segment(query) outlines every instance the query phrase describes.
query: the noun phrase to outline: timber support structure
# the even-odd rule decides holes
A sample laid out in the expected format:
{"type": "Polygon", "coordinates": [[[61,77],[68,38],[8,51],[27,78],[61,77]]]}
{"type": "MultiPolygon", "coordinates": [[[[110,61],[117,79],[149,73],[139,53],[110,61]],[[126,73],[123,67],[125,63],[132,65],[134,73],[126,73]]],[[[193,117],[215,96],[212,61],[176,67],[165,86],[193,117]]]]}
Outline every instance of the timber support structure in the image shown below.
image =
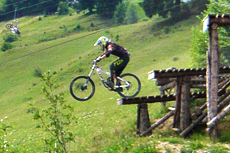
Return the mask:
{"type": "Polygon", "coordinates": [[[156,80],[156,85],[160,86],[160,95],[154,96],[150,96],[118,99],[118,105],[138,104],[137,127],[137,133],[141,136],[149,135],[151,131],[172,116],[173,116],[173,128],[183,132],[179,135],[184,137],[191,131],[198,122],[206,119],[208,131],[212,139],[216,139],[218,136],[218,126],[213,125],[218,125],[218,121],[226,115],[230,110],[230,106],[229,104],[230,98],[226,98],[230,95],[230,91],[226,92],[227,88],[230,84],[229,76],[225,75],[230,73],[230,66],[220,67],[219,68],[220,50],[218,43],[218,27],[223,27],[230,26],[230,15],[222,14],[224,15],[216,15],[210,14],[204,20],[203,31],[209,31],[209,48],[207,52],[207,68],[177,69],[172,67],[165,70],[154,70],[148,73],[149,80],[156,80]],[[170,112],[149,128],[148,104],[152,103],[161,102],[162,105],[166,105],[167,101],[175,101],[175,109],[170,112]],[[206,98],[206,103],[197,110],[191,115],[190,108],[190,101],[197,98],[206,98]],[[202,92],[191,92],[191,88],[207,89],[202,92]],[[174,88],[174,94],[170,93],[174,88]],[[144,113],[146,117],[142,117],[144,113]]]}

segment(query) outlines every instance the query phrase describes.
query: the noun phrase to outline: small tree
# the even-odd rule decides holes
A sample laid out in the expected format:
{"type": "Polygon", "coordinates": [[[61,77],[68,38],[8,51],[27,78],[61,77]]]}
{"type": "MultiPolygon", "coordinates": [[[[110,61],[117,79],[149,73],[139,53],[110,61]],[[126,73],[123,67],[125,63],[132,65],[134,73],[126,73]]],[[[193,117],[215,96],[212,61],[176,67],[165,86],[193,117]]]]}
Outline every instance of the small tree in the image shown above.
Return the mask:
{"type": "Polygon", "coordinates": [[[57,12],[58,10],[58,15],[65,15],[69,13],[69,8],[68,10],[69,7],[67,2],[60,2],[58,6],[57,12]]]}
{"type": "Polygon", "coordinates": [[[37,76],[41,76],[42,80],[45,82],[45,86],[43,88],[43,92],[49,102],[49,107],[42,110],[33,106],[32,104],[29,105],[30,107],[29,111],[33,113],[33,119],[35,120],[39,120],[41,124],[37,127],[42,127],[44,130],[50,134],[50,137],[48,138],[43,139],[45,143],[45,151],[48,152],[57,152],[55,153],[63,152],[67,153],[67,146],[66,146],[68,142],[74,141],[74,138],[73,133],[67,130],[69,125],[75,120],[75,117],[73,117],[72,113],[75,109],[70,105],[66,104],[66,101],[64,100],[63,93],[59,94],[54,94],[53,87],[54,89],[54,84],[52,80],[53,79],[53,75],[52,75],[49,70],[48,73],[44,73],[43,75],[38,75],[38,73],[42,71],[40,71],[36,70],[34,75],[37,76]]]}
{"type": "Polygon", "coordinates": [[[119,24],[124,24],[124,21],[126,16],[127,8],[129,4],[129,3],[125,1],[126,2],[122,2],[118,4],[114,13],[114,18],[116,23],[119,24]]]}
{"type": "Polygon", "coordinates": [[[130,4],[127,9],[125,20],[125,23],[130,24],[137,23],[138,19],[137,12],[136,13],[137,7],[137,6],[133,4],[130,4]]]}
{"type": "Polygon", "coordinates": [[[96,4],[95,5],[97,11],[97,15],[98,14],[103,17],[110,18],[112,18],[114,14],[115,9],[116,11],[116,6],[121,2],[123,1],[121,0],[97,0],[96,4]]]}
{"type": "Polygon", "coordinates": [[[94,13],[93,12],[94,6],[95,8],[96,0],[78,0],[80,5],[79,4],[80,7],[79,8],[80,10],[84,10],[88,9],[90,14],[94,13]]]}
{"type": "MultiPolygon", "coordinates": [[[[230,5],[229,1],[225,0],[219,0],[217,1],[209,1],[211,2],[207,4],[207,10],[205,10],[202,14],[203,16],[199,18],[201,22],[201,26],[194,28],[193,29],[192,40],[191,38],[192,44],[191,54],[192,56],[192,62],[194,66],[202,66],[206,65],[206,52],[208,48],[209,43],[208,38],[208,33],[204,34],[202,30],[203,20],[206,15],[211,14],[227,14],[230,10],[229,4],[230,5]]],[[[220,27],[222,28],[218,28],[219,38],[219,45],[221,49],[220,66],[225,66],[230,64],[229,55],[230,43],[229,45],[230,38],[229,27],[220,27]]]]}
{"type": "Polygon", "coordinates": [[[206,63],[206,52],[208,49],[208,41],[207,32],[206,34],[202,32],[198,26],[192,28],[192,40],[191,38],[192,45],[190,50],[190,54],[192,58],[192,66],[195,67],[205,67],[206,63]]]}

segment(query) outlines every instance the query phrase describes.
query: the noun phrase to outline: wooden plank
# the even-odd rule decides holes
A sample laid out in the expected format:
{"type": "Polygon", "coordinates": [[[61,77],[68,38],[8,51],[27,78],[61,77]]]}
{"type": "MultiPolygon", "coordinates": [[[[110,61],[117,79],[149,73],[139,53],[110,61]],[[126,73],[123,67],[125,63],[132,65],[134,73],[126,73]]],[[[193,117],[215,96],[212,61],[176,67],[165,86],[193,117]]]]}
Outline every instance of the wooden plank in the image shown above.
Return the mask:
{"type": "MultiPolygon", "coordinates": [[[[123,98],[117,99],[118,106],[119,105],[123,105],[134,104],[149,103],[164,102],[171,101],[175,101],[176,99],[175,94],[171,94],[169,95],[165,95],[161,96],[163,95],[151,96],[140,97],[130,98],[123,98]]],[[[196,98],[205,98],[206,96],[206,92],[194,92],[189,95],[192,97],[196,96],[196,98]]]]}
{"type": "MultiPolygon", "coordinates": [[[[177,69],[171,70],[155,70],[148,72],[149,78],[148,76],[149,80],[160,78],[173,78],[180,77],[188,75],[189,76],[199,76],[201,75],[206,76],[206,68],[198,68],[194,69],[185,69],[181,70],[177,69]]],[[[219,74],[223,74],[230,73],[230,66],[227,66],[219,68],[219,74]]]]}

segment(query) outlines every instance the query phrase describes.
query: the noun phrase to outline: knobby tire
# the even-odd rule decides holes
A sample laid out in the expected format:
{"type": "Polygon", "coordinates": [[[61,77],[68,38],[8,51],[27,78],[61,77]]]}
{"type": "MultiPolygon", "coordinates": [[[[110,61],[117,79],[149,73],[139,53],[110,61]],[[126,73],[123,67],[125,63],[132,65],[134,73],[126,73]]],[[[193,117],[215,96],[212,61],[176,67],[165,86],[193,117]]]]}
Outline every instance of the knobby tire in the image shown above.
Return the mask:
{"type": "Polygon", "coordinates": [[[73,98],[74,98],[79,101],[86,101],[90,99],[94,95],[95,91],[95,85],[91,78],[88,78],[88,76],[79,76],[75,78],[71,81],[70,85],[69,89],[70,87],[70,92],[73,98]],[[87,79],[89,79],[87,89],[82,90],[83,85],[85,84],[87,79]]]}
{"type": "Polygon", "coordinates": [[[139,94],[139,93],[141,89],[141,83],[138,77],[131,73],[124,73],[126,74],[122,74],[120,77],[124,79],[124,80],[129,82],[131,83],[131,87],[127,89],[128,88],[123,88],[123,91],[117,90],[119,91],[117,91],[120,96],[129,98],[134,97],[139,94]],[[127,79],[129,78],[132,80],[127,79]]]}

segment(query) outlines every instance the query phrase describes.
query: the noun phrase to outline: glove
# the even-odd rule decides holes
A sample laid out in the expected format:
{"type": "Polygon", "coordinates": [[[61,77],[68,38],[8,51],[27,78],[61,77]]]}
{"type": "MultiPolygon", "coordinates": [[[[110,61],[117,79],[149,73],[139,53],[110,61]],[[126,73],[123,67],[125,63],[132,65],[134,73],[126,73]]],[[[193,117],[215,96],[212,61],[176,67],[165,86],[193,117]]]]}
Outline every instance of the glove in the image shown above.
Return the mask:
{"type": "Polygon", "coordinates": [[[100,57],[96,59],[96,62],[99,62],[101,59],[101,57],[100,57]]]}

